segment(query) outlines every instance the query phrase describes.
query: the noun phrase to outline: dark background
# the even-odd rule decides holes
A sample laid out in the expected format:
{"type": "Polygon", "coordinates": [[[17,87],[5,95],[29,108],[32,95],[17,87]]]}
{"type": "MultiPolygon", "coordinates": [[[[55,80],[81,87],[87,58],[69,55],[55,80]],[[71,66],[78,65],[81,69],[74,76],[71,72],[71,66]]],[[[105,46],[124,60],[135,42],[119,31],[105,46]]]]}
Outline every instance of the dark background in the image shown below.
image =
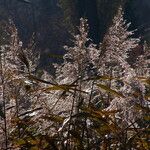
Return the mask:
{"type": "Polygon", "coordinates": [[[33,33],[35,33],[35,38],[37,46],[41,53],[41,60],[40,67],[47,69],[51,62],[58,62],[58,59],[50,57],[54,54],[64,54],[63,46],[67,44],[67,45],[71,45],[71,33],[77,33],[77,28],[76,28],[79,24],[79,18],[83,17],[87,18],[90,28],[89,35],[93,42],[97,44],[103,40],[103,37],[109,26],[111,25],[112,19],[117,11],[118,8],[121,4],[125,12],[124,16],[127,21],[132,23],[130,28],[131,30],[138,29],[135,33],[135,37],[142,37],[142,40],[150,41],[150,34],[149,30],[150,24],[150,0],[0,0],[0,21],[4,20],[9,21],[7,20],[11,18],[14,22],[18,30],[20,39],[21,39],[26,47],[33,33]]]}

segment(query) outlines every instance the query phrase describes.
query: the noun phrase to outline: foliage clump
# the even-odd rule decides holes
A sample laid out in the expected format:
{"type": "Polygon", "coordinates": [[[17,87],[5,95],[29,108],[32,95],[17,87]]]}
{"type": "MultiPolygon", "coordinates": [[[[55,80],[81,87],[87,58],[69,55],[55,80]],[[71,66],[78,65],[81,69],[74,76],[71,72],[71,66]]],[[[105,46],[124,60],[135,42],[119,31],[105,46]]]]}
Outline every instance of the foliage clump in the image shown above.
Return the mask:
{"type": "Polygon", "coordinates": [[[54,149],[91,149],[95,150],[100,149],[142,149],[149,150],[148,146],[149,112],[149,49],[146,45],[142,54],[132,67],[127,60],[129,52],[138,45],[139,39],[132,38],[133,32],[128,31],[129,24],[125,24],[121,8],[115,17],[111,26],[105,36],[103,42],[98,45],[94,45],[88,37],[88,32],[89,28],[86,19],[80,18],[79,34],[74,36],[74,46],[71,47],[65,46],[66,53],[63,57],[64,62],[60,65],[54,64],[56,71],[55,77],[44,71],[37,70],[39,55],[34,53],[34,48],[35,44],[33,38],[27,48],[23,48],[22,44],[19,40],[15,26],[11,22],[8,26],[7,32],[9,37],[9,44],[5,44],[1,45],[0,66],[0,90],[0,118],[1,125],[0,134],[1,140],[0,142],[2,149],[41,149],[45,150],[54,149]]]}

